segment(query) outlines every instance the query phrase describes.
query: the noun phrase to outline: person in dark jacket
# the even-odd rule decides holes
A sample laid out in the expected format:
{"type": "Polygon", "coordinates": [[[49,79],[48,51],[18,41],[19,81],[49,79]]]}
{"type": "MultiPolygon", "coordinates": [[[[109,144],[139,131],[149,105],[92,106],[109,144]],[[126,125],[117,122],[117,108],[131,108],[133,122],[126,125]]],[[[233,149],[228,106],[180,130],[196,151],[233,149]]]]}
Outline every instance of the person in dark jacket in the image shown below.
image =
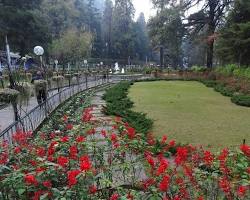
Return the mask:
{"type": "MultiPolygon", "coordinates": [[[[46,90],[42,89],[44,90],[41,90],[37,91],[37,101],[39,105],[46,101],[47,97],[46,90]]],[[[38,80],[42,80],[44,79],[42,74],[39,70],[36,75],[36,76],[33,77],[31,81],[32,85],[34,82],[34,81],[38,80]]]]}

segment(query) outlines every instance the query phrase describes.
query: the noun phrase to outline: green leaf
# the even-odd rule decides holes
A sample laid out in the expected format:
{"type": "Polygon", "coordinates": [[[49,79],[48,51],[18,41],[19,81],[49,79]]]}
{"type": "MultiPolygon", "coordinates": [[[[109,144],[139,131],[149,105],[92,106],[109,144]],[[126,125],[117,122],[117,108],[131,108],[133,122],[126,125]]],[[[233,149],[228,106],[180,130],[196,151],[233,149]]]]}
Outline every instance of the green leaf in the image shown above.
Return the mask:
{"type": "Polygon", "coordinates": [[[18,189],[18,195],[22,195],[25,191],[25,189],[21,188],[22,189],[18,189]]]}
{"type": "Polygon", "coordinates": [[[40,198],[40,200],[43,200],[47,198],[48,194],[49,193],[47,193],[43,194],[40,198]]]}

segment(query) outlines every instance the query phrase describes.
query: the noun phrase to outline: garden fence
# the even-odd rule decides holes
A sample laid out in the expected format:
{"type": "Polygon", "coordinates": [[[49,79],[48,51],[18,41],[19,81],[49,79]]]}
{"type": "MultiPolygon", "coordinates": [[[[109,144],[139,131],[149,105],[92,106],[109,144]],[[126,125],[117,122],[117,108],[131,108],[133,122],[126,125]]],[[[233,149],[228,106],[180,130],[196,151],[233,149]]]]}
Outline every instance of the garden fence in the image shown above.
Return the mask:
{"type": "Polygon", "coordinates": [[[0,133],[0,138],[4,141],[8,141],[8,143],[12,143],[12,137],[19,129],[26,132],[30,131],[32,132],[36,130],[41,124],[49,115],[51,113],[61,104],[74,95],[80,92],[87,91],[94,88],[106,85],[110,82],[114,83],[125,80],[132,80],[141,79],[145,77],[140,74],[137,75],[110,75],[104,79],[103,75],[98,75],[87,77],[80,83],[77,85],[72,85],[63,89],[59,90],[59,92],[50,97],[43,103],[37,106],[30,111],[24,116],[22,117],[0,133]]]}

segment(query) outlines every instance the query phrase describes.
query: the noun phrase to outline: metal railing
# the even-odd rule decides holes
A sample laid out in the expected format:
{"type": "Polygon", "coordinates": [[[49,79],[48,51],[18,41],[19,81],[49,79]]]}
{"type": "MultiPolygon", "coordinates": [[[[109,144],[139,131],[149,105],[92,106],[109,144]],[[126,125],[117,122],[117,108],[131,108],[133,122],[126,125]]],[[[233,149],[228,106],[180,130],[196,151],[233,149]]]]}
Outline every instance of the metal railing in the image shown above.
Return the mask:
{"type": "Polygon", "coordinates": [[[84,81],[77,85],[73,85],[60,91],[47,99],[45,102],[37,106],[31,110],[24,116],[19,120],[13,123],[7,128],[0,133],[0,140],[7,141],[12,144],[12,137],[18,130],[22,130],[26,132],[30,131],[32,132],[36,130],[41,124],[49,115],[51,113],[61,104],[74,95],[80,92],[86,91],[106,84],[110,82],[117,82],[125,80],[131,80],[142,79],[144,76],[140,74],[136,75],[110,75],[105,78],[103,76],[99,75],[88,77],[84,81]]]}
{"type": "Polygon", "coordinates": [[[35,131],[38,127],[58,106],[71,97],[76,94],[83,91],[92,89],[98,86],[105,85],[108,81],[108,79],[104,79],[100,76],[95,76],[97,77],[88,77],[85,82],[82,82],[78,85],[73,85],[60,91],[47,99],[46,101],[29,111],[26,115],[22,117],[17,121],[13,123],[3,131],[0,134],[0,138],[5,141],[12,142],[12,137],[18,130],[22,130],[27,132],[30,131],[35,131]]]}

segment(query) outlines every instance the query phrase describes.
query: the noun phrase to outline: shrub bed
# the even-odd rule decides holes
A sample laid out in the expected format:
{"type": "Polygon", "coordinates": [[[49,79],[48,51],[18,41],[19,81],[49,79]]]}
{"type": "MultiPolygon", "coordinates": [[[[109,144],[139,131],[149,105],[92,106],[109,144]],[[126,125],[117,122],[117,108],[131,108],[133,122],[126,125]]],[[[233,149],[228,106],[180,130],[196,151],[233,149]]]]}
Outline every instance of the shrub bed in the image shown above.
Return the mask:
{"type": "Polygon", "coordinates": [[[147,134],[150,130],[152,128],[153,122],[152,120],[147,118],[146,115],[147,114],[135,112],[131,110],[133,103],[127,96],[128,95],[128,91],[132,83],[128,82],[123,82],[119,83],[113,87],[107,90],[103,98],[104,98],[107,103],[105,110],[106,115],[113,115],[122,117],[122,119],[136,129],[136,131],[140,133],[147,134]]]}
{"type": "Polygon", "coordinates": [[[239,105],[243,106],[250,107],[250,95],[236,94],[232,96],[231,101],[236,104],[239,105]]]}

